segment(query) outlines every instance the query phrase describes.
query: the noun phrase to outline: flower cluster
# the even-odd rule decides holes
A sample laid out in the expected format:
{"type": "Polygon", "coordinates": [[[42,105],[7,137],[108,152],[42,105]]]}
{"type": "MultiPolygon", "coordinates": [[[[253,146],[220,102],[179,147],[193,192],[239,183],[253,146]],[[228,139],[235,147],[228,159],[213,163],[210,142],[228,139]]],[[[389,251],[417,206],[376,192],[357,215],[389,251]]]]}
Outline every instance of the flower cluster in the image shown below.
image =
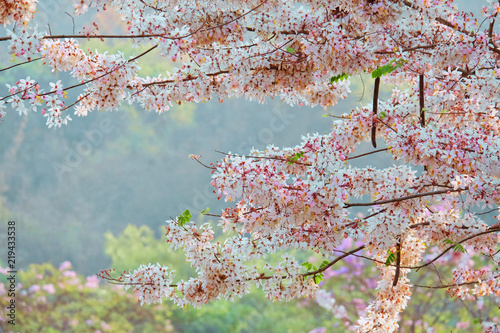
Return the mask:
{"type": "Polygon", "coordinates": [[[496,296],[500,296],[500,285],[499,276],[500,274],[498,270],[493,270],[487,266],[480,269],[474,269],[467,267],[459,267],[453,273],[453,280],[454,286],[450,287],[447,291],[452,296],[467,300],[473,300],[477,297],[488,296],[492,294],[496,296]],[[471,282],[475,282],[480,281],[477,283],[471,284],[471,282]]]}
{"type": "Polygon", "coordinates": [[[36,10],[36,4],[39,0],[3,0],[0,9],[0,24],[6,25],[12,22],[16,22],[20,23],[31,20],[36,10]]]}
{"type": "Polygon", "coordinates": [[[44,32],[38,32],[36,25],[34,28],[27,25],[28,24],[24,24],[19,27],[14,32],[10,30],[6,29],[7,34],[11,37],[9,48],[9,52],[13,57],[13,58],[22,56],[29,61],[40,52],[42,45],[42,39],[45,34],[44,32]]]}
{"type": "Polygon", "coordinates": [[[141,304],[161,303],[162,298],[170,298],[174,293],[174,289],[169,286],[173,279],[173,272],[167,272],[168,267],[163,267],[158,264],[156,265],[148,264],[150,265],[142,265],[133,272],[124,275],[123,283],[125,289],[134,288],[134,292],[141,304]]]}

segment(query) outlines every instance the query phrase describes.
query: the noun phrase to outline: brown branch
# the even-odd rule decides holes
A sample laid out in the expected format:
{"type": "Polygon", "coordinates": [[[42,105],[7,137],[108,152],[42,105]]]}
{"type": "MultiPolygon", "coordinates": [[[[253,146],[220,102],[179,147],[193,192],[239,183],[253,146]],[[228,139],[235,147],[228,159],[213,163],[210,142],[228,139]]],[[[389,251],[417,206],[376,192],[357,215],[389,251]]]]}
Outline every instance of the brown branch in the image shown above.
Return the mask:
{"type": "Polygon", "coordinates": [[[302,274],[302,276],[307,277],[305,276],[315,275],[323,272],[332,266],[339,261],[345,258],[350,255],[354,255],[357,252],[365,248],[367,246],[363,245],[357,248],[352,250],[348,252],[346,252],[338,250],[333,250],[336,251],[343,252],[344,254],[338,257],[325,266],[315,271],[302,274]]]}
{"type": "Polygon", "coordinates": [[[33,62],[39,60],[43,58],[40,58],[42,57],[33,59],[23,62],[7,67],[6,68],[0,69],[0,72],[5,71],[18,66],[23,65],[27,63],[33,62]]]}
{"type": "Polygon", "coordinates": [[[361,206],[371,206],[392,203],[422,197],[448,193],[455,192],[460,192],[468,189],[468,187],[464,188],[466,189],[461,189],[453,190],[449,189],[445,190],[440,190],[431,192],[419,193],[398,198],[390,199],[367,203],[346,203],[344,204],[344,208],[356,207],[361,206]]]}
{"type": "Polygon", "coordinates": [[[386,151],[389,149],[387,148],[383,148],[385,149],[381,149],[366,153],[358,155],[351,157],[349,157],[345,160],[349,160],[358,158],[369,155],[384,151],[386,151]]]}
{"type": "Polygon", "coordinates": [[[396,133],[397,133],[399,132],[384,121],[382,119],[378,118],[376,118],[376,121],[381,123],[396,133]]]}
{"type": "Polygon", "coordinates": [[[282,158],[278,157],[258,156],[238,155],[234,155],[226,153],[221,151],[215,150],[218,153],[228,156],[239,156],[247,158],[261,159],[276,160],[290,163],[303,165],[308,166],[312,166],[312,164],[308,163],[304,163],[287,159],[282,158]]]}
{"type": "MultiPolygon", "coordinates": [[[[436,286],[417,285],[413,285],[413,287],[418,287],[430,289],[441,289],[455,287],[466,285],[472,285],[477,284],[483,282],[481,281],[471,281],[469,282],[465,282],[456,284],[452,284],[436,286]]],[[[494,277],[496,279],[500,277],[500,274],[494,277]]]]}
{"type": "Polygon", "coordinates": [[[422,265],[413,267],[406,267],[404,268],[416,269],[416,271],[431,264],[437,260],[441,257],[447,252],[452,249],[455,245],[460,244],[476,237],[487,234],[500,231],[500,227],[492,227],[485,231],[480,233],[469,236],[451,245],[447,248],[440,254],[436,257],[434,258],[430,261],[422,265]]]}
{"type": "MultiPolygon", "coordinates": [[[[170,83],[174,83],[177,81],[173,79],[168,79],[170,80],[166,80],[151,82],[142,84],[142,87],[147,87],[157,85],[165,85],[170,83]]],[[[225,74],[229,74],[231,72],[228,70],[220,70],[222,71],[211,73],[205,73],[204,75],[208,77],[214,77],[216,76],[225,74]]],[[[195,80],[199,78],[199,76],[190,76],[189,74],[189,76],[181,80],[182,82],[186,82],[195,80]]]]}
{"type": "Polygon", "coordinates": [[[373,52],[376,54],[394,54],[400,52],[409,52],[421,49],[429,49],[434,48],[440,44],[433,44],[431,45],[418,45],[413,47],[405,48],[399,51],[381,51],[373,52]]]}
{"type": "Polygon", "coordinates": [[[216,170],[216,168],[214,167],[207,166],[207,165],[201,162],[198,158],[198,156],[192,155],[190,155],[191,158],[198,162],[198,163],[206,168],[214,170],[216,170]]]}
{"type": "Polygon", "coordinates": [[[409,226],[409,228],[413,229],[416,228],[423,226],[427,226],[431,224],[428,222],[424,222],[415,224],[409,226]]]}

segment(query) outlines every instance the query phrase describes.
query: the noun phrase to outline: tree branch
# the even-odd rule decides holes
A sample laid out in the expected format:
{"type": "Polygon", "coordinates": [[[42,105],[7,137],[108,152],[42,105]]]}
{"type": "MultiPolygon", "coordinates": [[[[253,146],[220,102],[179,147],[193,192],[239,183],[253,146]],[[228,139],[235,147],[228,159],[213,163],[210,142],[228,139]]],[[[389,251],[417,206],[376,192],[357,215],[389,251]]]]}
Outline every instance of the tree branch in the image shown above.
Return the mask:
{"type": "Polygon", "coordinates": [[[440,190],[431,192],[419,193],[398,198],[390,199],[367,203],[346,203],[344,204],[344,208],[364,206],[370,206],[379,205],[397,202],[427,196],[437,195],[441,194],[464,191],[468,189],[468,187],[462,189],[453,190],[449,189],[445,190],[440,190]]]}

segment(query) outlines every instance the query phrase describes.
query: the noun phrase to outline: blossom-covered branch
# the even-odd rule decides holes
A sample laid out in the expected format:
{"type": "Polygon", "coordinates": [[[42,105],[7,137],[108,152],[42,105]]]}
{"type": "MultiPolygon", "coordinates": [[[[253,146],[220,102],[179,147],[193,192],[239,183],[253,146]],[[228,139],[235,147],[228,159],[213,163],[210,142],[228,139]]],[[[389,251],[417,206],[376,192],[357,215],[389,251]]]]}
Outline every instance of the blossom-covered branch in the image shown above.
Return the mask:
{"type": "Polygon", "coordinates": [[[10,106],[24,116],[40,107],[49,127],[57,127],[69,121],[68,109],[74,105],[75,115],[84,116],[93,110],[114,110],[126,101],[162,114],[175,104],[239,97],[261,102],[276,96],[289,105],[331,107],[350,94],[351,76],[367,73],[374,78],[373,102],[349,111],[334,121],[331,133],[306,135],[295,147],[281,148],[270,145],[266,149],[224,154],[223,160],[209,166],[216,195],[231,204],[219,214],[213,214],[225,236],[215,239],[212,224],[196,225],[189,211],[167,222],[166,237],[170,246],[184,251],[197,276],[177,282],[171,268],[149,264],[114,278],[105,271],[102,277],[133,288],[141,303],[155,303],[169,298],[179,306],[201,306],[212,301],[244,296],[254,284],[262,288],[271,301],[316,296],[321,275],[340,261],[360,256],[380,271],[375,297],[352,329],[359,332],[390,332],[397,331],[399,315],[409,302],[413,286],[408,273],[426,266],[438,264],[446,252],[461,251],[466,258],[487,257],[492,262],[478,269],[459,262],[452,271],[453,281],[448,286],[450,295],[466,299],[500,292],[498,273],[498,228],[473,211],[498,208],[500,201],[500,66],[499,35],[496,31],[500,2],[488,0],[480,19],[455,7],[453,1],[362,0],[230,1],[77,0],[74,8],[82,16],[90,7],[118,11],[128,32],[124,36],[134,46],[145,46],[147,51],[164,58],[172,69],[161,76],[143,77],[137,73],[145,52],[127,60],[124,55],[83,51],[76,38],[122,38],[91,33],[51,35],[23,22],[32,17],[35,1],[8,2],[8,10],[0,12],[1,24],[22,23],[14,29],[6,29],[9,55],[26,63],[39,58],[53,71],[70,72],[76,83],[51,82],[47,92],[31,77],[7,84],[7,91],[0,100],[0,110],[10,106]],[[354,166],[351,161],[383,150],[398,164],[385,168],[354,166]],[[292,249],[325,257],[320,268],[299,260],[290,253],[292,249]],[[369,153],[357,152],[362,142],[384,147],[369,153]],[[64,98],[78,88],[85,88],[74,103],[64,103],[64,98]],[[340,247],[346,238],[361,242],[350,251],[340,247]],[[378,88],[393,84],[392,95],[382,99],[378,88]],[[441,252],[427,260],[430,251],[437,248],[441,252]],[[280,260],[270,260],[277,253],[285,253],[280,260]]]}

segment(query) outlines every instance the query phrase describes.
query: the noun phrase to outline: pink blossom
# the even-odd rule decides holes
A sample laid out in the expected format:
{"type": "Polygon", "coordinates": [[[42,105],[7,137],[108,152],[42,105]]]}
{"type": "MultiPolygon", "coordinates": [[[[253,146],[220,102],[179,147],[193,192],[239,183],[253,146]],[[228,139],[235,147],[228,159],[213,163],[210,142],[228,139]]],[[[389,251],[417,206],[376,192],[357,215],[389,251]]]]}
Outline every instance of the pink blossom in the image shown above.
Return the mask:
{"type": "Polygon", "coordinates": [[[49,293],[50,294],[54,294],[56,292],[55,288],[53,284],[45,284],[47,285],[43,285],[41,289],[49,293]]]}

